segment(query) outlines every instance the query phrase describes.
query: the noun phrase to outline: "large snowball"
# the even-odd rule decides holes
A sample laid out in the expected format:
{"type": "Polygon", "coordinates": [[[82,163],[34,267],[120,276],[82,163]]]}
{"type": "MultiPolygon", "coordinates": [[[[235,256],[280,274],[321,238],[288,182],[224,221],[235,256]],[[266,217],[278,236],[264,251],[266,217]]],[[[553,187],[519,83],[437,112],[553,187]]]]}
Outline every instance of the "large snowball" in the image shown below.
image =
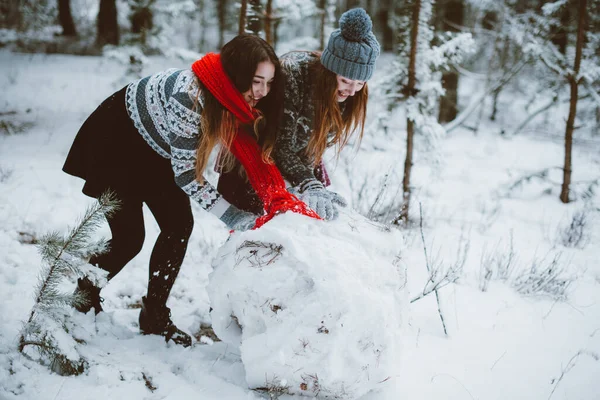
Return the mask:
{"type": "Polygon", "coordinates": [[[262,388],[312,396],[355,399],[372,390],[380,388],[397,373],[402,322],[406,303],[406,279],[404,270],[397,261],[402,245],[401,235],[395,230],[390,231],[350,211],[333,222],[321,221],[291,213],[278,216],[258,230],[233,234],[220,250],[214,261],[208,289],[212,308],[213,330],[222,340],[240,348],[248,385],[252,388],[262,388]]]}

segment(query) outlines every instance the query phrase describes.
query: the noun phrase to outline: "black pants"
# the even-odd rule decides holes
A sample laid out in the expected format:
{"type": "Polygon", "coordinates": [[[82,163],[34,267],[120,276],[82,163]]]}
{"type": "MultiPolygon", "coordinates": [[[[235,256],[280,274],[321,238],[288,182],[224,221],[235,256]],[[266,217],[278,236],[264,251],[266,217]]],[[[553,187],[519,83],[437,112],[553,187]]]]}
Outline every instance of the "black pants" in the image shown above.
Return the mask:
{"type": "Polygon", "coordinates": [[[177,277],[185,255],[188,243],[193,227],[193,218],[188,196],[173,183],[166,182],[161,193],[139,197],[133,197],[129,195],[116,194],[121,203],[120,209],[107,219],[112,234],[108,251],[92,258],[89,262],[107,271],[109,280],[118,274],[128,262],[134,258],[141,250],[145,239],[145,228],[143,216],[143,202],[147,205],[159,225],[160,232],[151,254],[149,265],[149,272],[147,296],[148,302],[159,307],[165,306],[170,292],[177,277]]]}
{"type": "Polygon", "coordinates": [[[142,207],[145,202],[159,225],[160,233],[150,256],[147,302],[158,307],[164,307],[181,267],[193,227],[193,219],[189,197],[175,183],[170,161],[156,153],[142,137],[127,114],[125,103],[125,88],[106,99],[89,117],[78,132],[63,168],[65,172],[85,179],[83,191],[86,195],[97,198],[107,190],[113,191],[121,204],[120,208],[107,220],[112,234],[107,252],[93,257],[90,262],[107,271],[109,280],[116,276],[141,250],[145,237],[145,230],[142,207]]]}

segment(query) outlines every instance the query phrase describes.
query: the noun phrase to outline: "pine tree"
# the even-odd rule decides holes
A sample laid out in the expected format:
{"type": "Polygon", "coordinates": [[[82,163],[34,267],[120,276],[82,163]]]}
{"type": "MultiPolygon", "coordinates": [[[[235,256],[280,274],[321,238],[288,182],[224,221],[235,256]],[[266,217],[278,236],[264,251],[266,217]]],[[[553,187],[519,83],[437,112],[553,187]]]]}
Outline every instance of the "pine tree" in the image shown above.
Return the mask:
{"type": "Polygon", "coordinates": [[[388,104],[391,111],[399,105],[398,98],[405,98],[407,121],[407,149],[404,167],[403,198],[400,214],[392,221],[396,224],[408,222],[411,188],[410,179],[415,135],[420,135],[427,149],[434,149],[439,139],[445,135],[445,130],[437,121],[436,110],[439,98],[444,92],[442,85],[442,71],[461,61],[464,55],[472,51],[474,44],[470,33],[456,33],[446,32],[441,35],[437,45],[433,45],[434,31],[431,25],[433,0],[415,0],[404,10],[412,13],[411,18],[406,14],[398,16],[398,21],[405,28],[400,30],[398,57],[395,63],[395,69],[398,73],[388,85],[394,101],[388,104]]]}
{"type": "Polygon", "coordinates": [[[87,363],[77,350],[80,340],[73,335],[74,325],[70,318],[73,311],[72,305],[80,304],[88,300],[78,295],[62,292],[61,287],[70,276],[82,277],[87,276],[97,287],[102,287],[106,281],[106,272],[87,263],[89,256],[103,252],[106,248],[106,240],[92,241],[91,235],[104,219],[118,208],[118,202],[111,193],[107,193],[100,197],[98,203],[88,208],[81,220],[65,238],[57,232],[49,233],[41,239],[38,245],[44,265],[41,274],[34,305],[20,335],[19,342],[19,351],[27,356],[37,358],[41,363],[46,364],[54,371],[62,375],[75,375],[84,372],[87,363]]]}
{"type": "Polygon", "coordinates": [[[582,56],[582,50],[584,45],[585,29],[585,22],[587,11],[587,0],[579,0],[579,3],[576,46],[576,51],[573,69],[567,75],[567,79],[569,83],[571,97],[569,114],[566,125],[565,140],[565,156],[563,172],[563,182],[560,196],[560,200],[564,203],[570,203],[569,194],[571,179],[572,155],[572,147],[574,124],[577,111],[578,93],[579,85],[583,78],[579,76],[582,56]]]}
{"type": "MultiPolygon", "coordinates": [[[[583,98],[590,97],[593,107],[600,107],[600,53],[597,48],[600,38],[597,32],[587,30],[600,20],[600,13],[597,4],[590,4],[585,0],[559,0],[544,4],[540,12],[532,10],[512,16],[514,30],[522,45],[522,51],[537,68],[543,68],[542,78],[538,78],[538,83],[542,89],[551,92],[555,99],[552,104],[558,103],[557,99],[564,91],[567,83],[569,91],[569,112],[565,129],[565,153],[563,171],[563,181],[559,200],[565,203],[571,201],[570,192],[572,165],[572,145],[578,111],[583,98]],[[562,26],[565,22],[565,15],[572,15],[569,27],[562,26]]],[[[520,129],[533,118],[529,118],[517,129],[520,129]]],[[[546,111],[549,107],[541,110],[546,111]]]]}

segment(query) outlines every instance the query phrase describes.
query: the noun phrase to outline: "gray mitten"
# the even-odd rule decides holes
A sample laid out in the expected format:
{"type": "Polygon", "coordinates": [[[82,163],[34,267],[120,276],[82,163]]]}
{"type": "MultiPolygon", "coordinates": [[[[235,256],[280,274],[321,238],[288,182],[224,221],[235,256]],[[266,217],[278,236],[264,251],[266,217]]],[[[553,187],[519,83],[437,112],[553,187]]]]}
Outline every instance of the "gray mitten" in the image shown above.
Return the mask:
{"type": "Polygon", "coordinates": [[[307,179],[301,183],[298,187],[290,191],[293,193],[297,193],[300,199],[304,202],[322,218],[326,220],[333,220],[337,218],[339,214],[336,205],[343,206],[347,205],[346,201],[336,193],[328,191],[321,182],[315,179],[307,179]]]}
{"type": "Polygon", "coordinates": [[[342,207],[346,207],[348,204],[346,200],[340,195],[338,193],[327,190],[331,197],[332,202],[336,205],[338,205],[342,207]]]}
{"type": "Polygon", "coordinates": [[[229,228],[234,230],[245,231],[251,229],[255,226],[256,220],[258,216],[252,213],[244,211],[239,209],[233,205],[230,205],[220,218],[229,228]]]}

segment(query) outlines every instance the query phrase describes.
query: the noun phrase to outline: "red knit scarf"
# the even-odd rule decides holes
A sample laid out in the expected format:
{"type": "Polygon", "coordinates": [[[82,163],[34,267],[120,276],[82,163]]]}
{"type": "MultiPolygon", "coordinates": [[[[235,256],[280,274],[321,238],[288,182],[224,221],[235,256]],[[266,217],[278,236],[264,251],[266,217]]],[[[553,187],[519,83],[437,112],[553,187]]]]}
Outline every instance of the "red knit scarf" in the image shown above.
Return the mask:
{"type": "Polygon", "coordinates": [[[251,108],[226,74],[220,61],[220,54],[209,53],[192,64],[192,70],[203,84],[220,103],[236,116],[238,123],[238,130],[229,150],[238,159],[245,169],[251,184],[264,205],[265,214],[257,219],[254,229],[258,228],[273,218],[277,214],[291,211],[319,219],[321,218],[304,203],[286,190],[283,178],[275,165],[267,163],[262,160],[260,148],[254,138],[243,129],[241,125],[252,126],[259,114],[258,110],[251,108]]]}

